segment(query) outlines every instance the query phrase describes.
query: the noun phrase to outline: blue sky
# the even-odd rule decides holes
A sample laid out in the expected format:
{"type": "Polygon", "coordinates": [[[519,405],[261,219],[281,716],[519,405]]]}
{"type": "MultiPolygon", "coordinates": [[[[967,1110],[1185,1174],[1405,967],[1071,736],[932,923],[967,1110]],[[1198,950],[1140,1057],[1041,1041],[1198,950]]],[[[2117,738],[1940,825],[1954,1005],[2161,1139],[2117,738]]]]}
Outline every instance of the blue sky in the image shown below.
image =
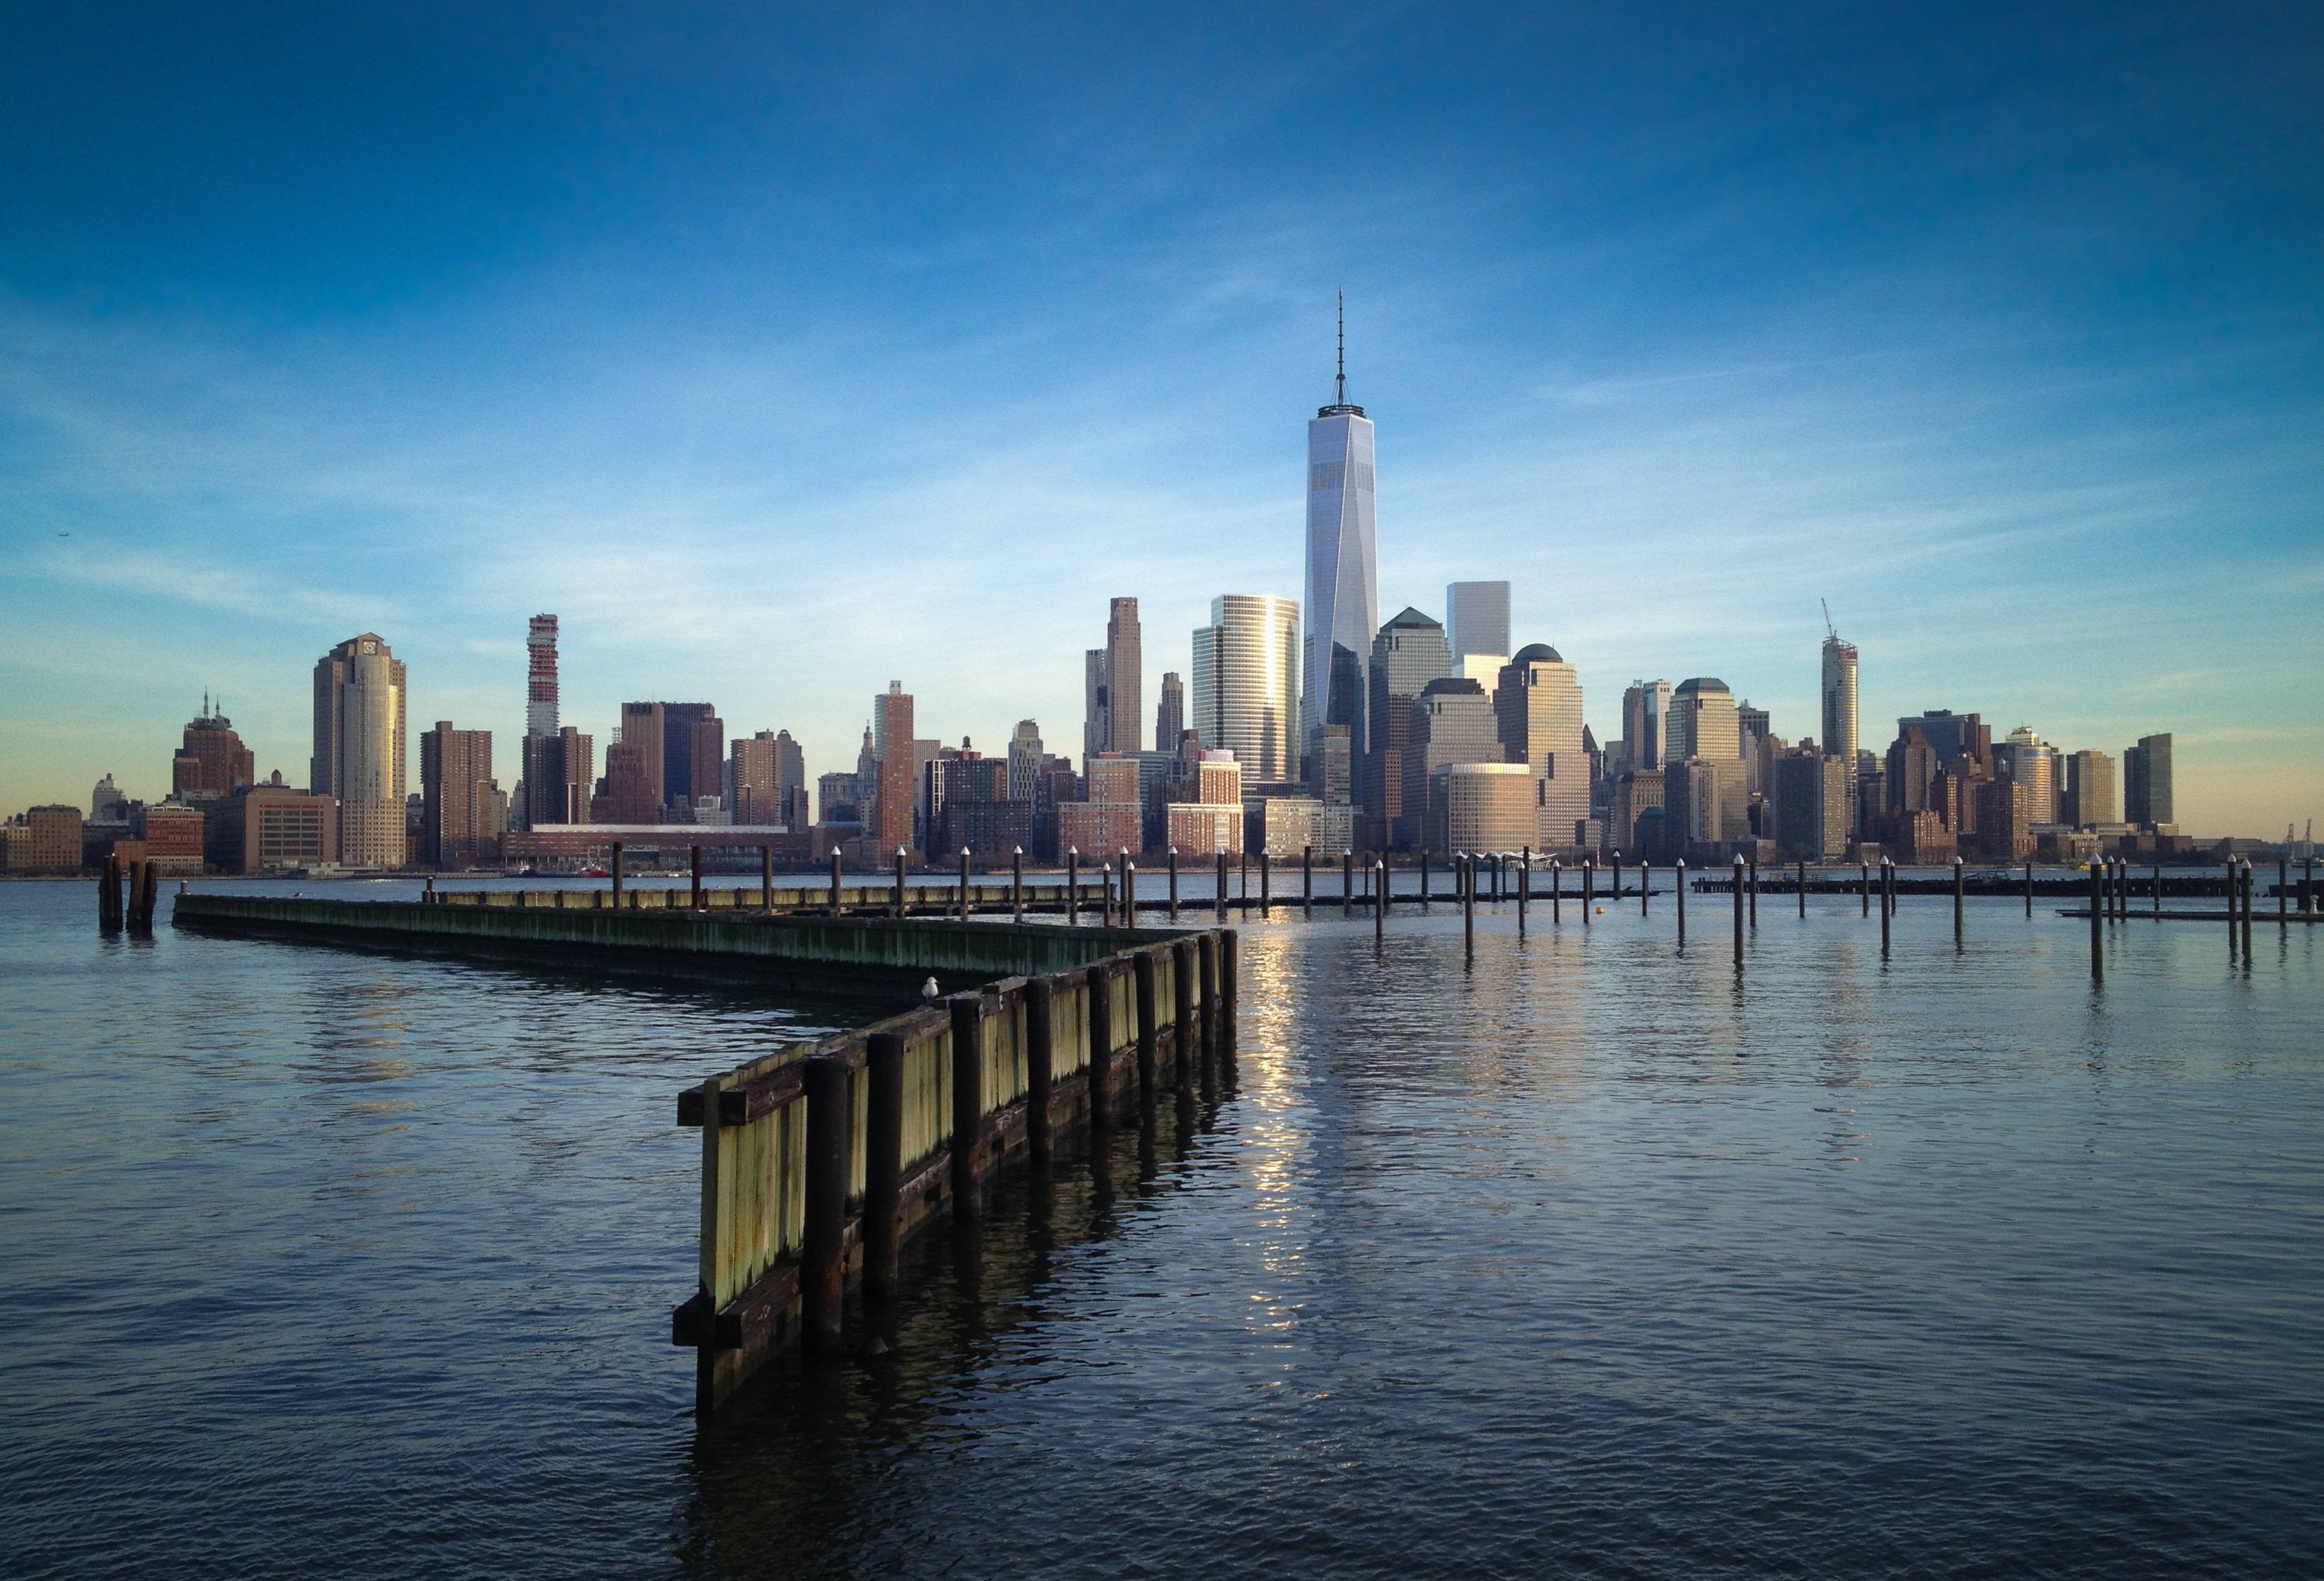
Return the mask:
{"type": "Polygon", "coordinates": [[[921,733],[995,746],[1020,717],[1078,748],[1082,649],[1100,640],[1109,595],[1141,598],[1148,677],[1189,667],[1189,634],[1216,592],[1299,593],[1305,421],[1329,393],[1333,291],[1349,292],[1350,393],[1379,422],[1381,610],[1439,609],[1448,579],[1510,578],[1519,641],[1549,640],[1577,662],[1601,738],[1633,677],[1720,675],[1792,736],[1813,732],[1820,596],[1862,650],[1864,736],[1884,743],[1897,714],[1948,706],[2110,754],[2148,730],[2178,735],[2182,822],[2200,832],[2272,833],[2314,812],[2324,769],[2324,26],[2307,7],[1749,7],[717,8],[14,7],[0,86],[0,807],[85,797],[100,772],[158,796],[178,729],[213,686],[268,769],[304,781],[310,664],[329,643],[376,628],[410,665],[413,719],[493,728],[503,783],[514,780],[528,615],[563,616],[566,718],[607,739],[624,698],[714,700],[732,733],[790,728],[817,771],[850,764],[872,695],[895,678],[918,695],[921,733]]]}

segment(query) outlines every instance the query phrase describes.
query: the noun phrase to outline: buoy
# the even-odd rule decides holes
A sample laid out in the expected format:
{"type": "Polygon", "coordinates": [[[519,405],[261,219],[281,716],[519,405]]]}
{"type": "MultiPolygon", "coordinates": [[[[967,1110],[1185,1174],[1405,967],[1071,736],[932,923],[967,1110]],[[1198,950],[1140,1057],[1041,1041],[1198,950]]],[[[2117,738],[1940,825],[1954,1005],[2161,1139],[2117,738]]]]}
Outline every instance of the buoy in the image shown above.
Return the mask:
{"type": "Polygon", "coordinates": [[[1596,914],[1600,915],[1605,914],[1605,910],[1603,906],[1600,906],[1596,908],[1596,914]]]}

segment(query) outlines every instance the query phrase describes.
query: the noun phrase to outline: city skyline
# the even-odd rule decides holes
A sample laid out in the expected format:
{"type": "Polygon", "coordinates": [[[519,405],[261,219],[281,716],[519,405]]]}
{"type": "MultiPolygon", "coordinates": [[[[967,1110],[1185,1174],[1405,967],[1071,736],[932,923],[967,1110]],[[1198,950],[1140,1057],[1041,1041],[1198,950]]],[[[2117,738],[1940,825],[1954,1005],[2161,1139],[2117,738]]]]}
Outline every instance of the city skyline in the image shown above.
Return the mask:
{"type": "Polygon", "coordinates": [[[2324,726],[2270,701],[2317,675],[2303,601],[2324,577],[2310,520],[2319,487],[2314,129],[2262,110],[2299,59],[2261,25],[2226,36],[2161,8],[2087,20],[1982,18],[1960,30],[1890,16],[1840,35],[1738,33],[1710,59],[1686,32],[1466,17],[1443,31],[1389,17],[1323,45],[1285,19],[1237,21],[1224,58],[1057,37],[1030,21],[881,41],[846,23],[812,41],[707,22],[673,70],[733,65],[659,131],[572,109],[574,82],[672,107],[621,27],[569,57],[513,19],[484,26],[506,52],[337,20],[283,39],[233,11],[206,16],[231,63],[189,74],[189,20],[134,30],[76,69],[64,18],[28,25],[0,97],[0,135],[45,153],[0,168],[0,453],[9,554],[0,567],[0,804],[78,800],[106,772],[146,800],[163,790],[150,743],[173,739],[205,685],[223,690],[262,769],[303,781],[307,708],[281,680],[352,632],[378,631],[422,680],[410,715],[521,741],[525,619],[559,611],[562,718],[604,740],[627,699],[714,696],[736,730],[789,728],[816,774],[849,767],[867,695],[900,672],[925,717],[997,747],[1021,717],[1073,741],[1093,610],[1137,596],[1158,676],[1223,591],[1302,596],[1302,421],[1328,384],[1334,291],[1345,284],[1367,413],[1381,424],[1379,612],[1481,573],[1513,582],[1512,643],[1545,643],[1576,663],[1601,743],[1633,677],[1719,675],[1796,738],[1818,718],[1819,597],[1864,652],[1858,717],[1871,749],[1894,718],[1950,707],[2078,750],[2172,733],[2183,827],[2250,836],[2305,818],[2324,770],[2324,726]],[[925,105],[898,87],[964,50],[1013,83],[1074,81],[1057,100],[964,85],[925,105]],[[366,119],[374,88],[401,101],[490,104],[452,145],[431,120],[366,119]],[[774,175],[819,225],[786,225],[750,200],[774,175]],[[226,124],[281,147],[256,184],[226,124]],[[861,63],[873,45],[901,73],[865,100],[861,63]],[[770,107],[755,83],[795,62],[798,97],[770,107]],[[1358,89],[1371,110],[1352,126],[1311,112],[1358,89]],[[512,72],[510,59],[556,57],[570,81],[512,72]],[[2169,87],[2134,102],[2118,84],[2148,69],[2169,87]]]}

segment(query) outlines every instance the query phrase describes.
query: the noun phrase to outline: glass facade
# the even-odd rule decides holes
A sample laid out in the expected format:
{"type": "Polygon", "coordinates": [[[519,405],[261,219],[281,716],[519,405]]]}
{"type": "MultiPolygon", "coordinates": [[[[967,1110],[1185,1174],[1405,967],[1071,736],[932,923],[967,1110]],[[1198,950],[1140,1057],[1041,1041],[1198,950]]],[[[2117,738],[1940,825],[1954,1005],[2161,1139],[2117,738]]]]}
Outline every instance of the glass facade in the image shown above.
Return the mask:
{"type": "Polygon", "coordinates": [[[1297,778],[1301,744],[1296,735],[1298,712],[1299,606],[1296,601],[1271,596],[1225,595],[1213,599],[1211,625],[1194,631],[1191,706],[1193,726],[1205,749],[1232,751],[1247,782],[1279,781],[1297,778]]]}
{"type": "Polygon", "coordinates": [[[1367,671],[1378,616],[1373,425],[1359,407],[1339,404],[1322,408],[1309,425],[1306,569],[1306,627],[1299,675],[1299,751],[1316,727],[1328,723],[1349,726],[1352,750],[1360,758],[1367,749],[1365,713],[1369,696],[1367,671]]]}

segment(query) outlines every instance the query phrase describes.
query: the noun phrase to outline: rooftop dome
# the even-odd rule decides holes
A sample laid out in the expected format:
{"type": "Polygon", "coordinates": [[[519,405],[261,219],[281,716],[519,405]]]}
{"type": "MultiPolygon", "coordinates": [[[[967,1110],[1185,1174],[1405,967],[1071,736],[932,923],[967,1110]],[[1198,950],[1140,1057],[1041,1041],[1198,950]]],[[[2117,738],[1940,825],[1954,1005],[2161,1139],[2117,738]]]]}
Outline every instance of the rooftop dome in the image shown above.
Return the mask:
{"type": "Polygon", "coordinates": [[[1533,643],[1526,646],[1513,656],[1513,662],[1520,663],[1532,662],[1563,662],[1562,657],[1554,648],[1543,643],[1533,643]]]}
{"type": "Polygon", "coordinates": [[[1729,689],[1724,681],[1716,678],[1698,677],[1683,681],[1675,690],[1679,693],[1729,692],[1729,689]]]}
{"type": "Polygon", "coordinates": [[[1423,689],[1423,696],[1459,693],[1483,695],[1481,683],[1473,679],[1465,677],[1445,677],[1429,680],[1423,689]]]}

